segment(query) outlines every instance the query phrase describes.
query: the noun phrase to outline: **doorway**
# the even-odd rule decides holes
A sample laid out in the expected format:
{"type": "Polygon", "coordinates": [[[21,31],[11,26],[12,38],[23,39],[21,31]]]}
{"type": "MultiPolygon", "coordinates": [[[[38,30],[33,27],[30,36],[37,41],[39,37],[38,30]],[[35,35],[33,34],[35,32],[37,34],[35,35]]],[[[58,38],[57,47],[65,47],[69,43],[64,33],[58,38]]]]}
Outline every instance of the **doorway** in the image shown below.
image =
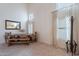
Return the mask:
{"type": "Polygon", "coordinates": [[[53,30],[54,34],[53,45],[58,48],[61,48],[66,49],[66,44],[64,43],[68,40],[70,40],[70,34],[71,30],[70,32],[71,24],[70,20],[71,14],[71,8],[67,8],[65,9],[58,10],[54,12],[53,13],[53,23],[54,27],[53,25],[54,29],[54,32],[53,30]]]}

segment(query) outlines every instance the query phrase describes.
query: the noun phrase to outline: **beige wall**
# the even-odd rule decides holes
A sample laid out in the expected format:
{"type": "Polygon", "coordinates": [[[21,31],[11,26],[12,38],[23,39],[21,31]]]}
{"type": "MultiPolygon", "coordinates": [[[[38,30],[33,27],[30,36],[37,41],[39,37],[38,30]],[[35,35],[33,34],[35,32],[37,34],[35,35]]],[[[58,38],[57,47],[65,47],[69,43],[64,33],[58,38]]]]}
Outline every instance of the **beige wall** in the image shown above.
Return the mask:
{"type": "Polygon", "coordinates": [[[9,20],[20,21],[21,23],[21,29],[25,30],[24,34],[25,33],[27,33],[26,23],[28,19],[26,18],[28,18],[27,15],[27,5],[25,4],[19,4],[13,3],[15,4],[2,3],[4,4],[0,4],[0,43],[3,43],[4,41],[4,34],[6,31],[9,32],[7,31],[11,32],[10,31],[13,33],[20,33],[20,32],[16,30],[5,30],[5,20],[9,20]]]}
{"type": "Polygon", "coordinates": [[[30,4],[30,8],[28,9],[30,9],[29,13],[32,13],[34,16],[34,26],[35,32],[36,30],[39,34],[39,40],[38,41],[49,44],[52,44],[53,42],[53,32],[51,31],[53,31],[52,27],[53,27],[52,15],[52,11],[55,9],[56,5],[54,4],[49,4],[45,3],[47,4],[44,4],[40,3],[42,4],[39,3],[37,4],[30,4]]]}

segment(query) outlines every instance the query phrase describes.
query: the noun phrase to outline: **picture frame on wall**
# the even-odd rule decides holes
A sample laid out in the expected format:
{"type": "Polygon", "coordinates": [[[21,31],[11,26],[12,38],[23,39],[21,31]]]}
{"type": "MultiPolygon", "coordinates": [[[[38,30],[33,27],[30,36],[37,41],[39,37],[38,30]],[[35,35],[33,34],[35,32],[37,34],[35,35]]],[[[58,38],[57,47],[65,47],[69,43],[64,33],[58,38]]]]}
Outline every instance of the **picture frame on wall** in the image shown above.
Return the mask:
{"type": "Polygon", "coordinates": [[[17,21],[7,20],[5,20],[5,29],[8,30],[20,30],[21,28],[21,22],[17,21]]]}

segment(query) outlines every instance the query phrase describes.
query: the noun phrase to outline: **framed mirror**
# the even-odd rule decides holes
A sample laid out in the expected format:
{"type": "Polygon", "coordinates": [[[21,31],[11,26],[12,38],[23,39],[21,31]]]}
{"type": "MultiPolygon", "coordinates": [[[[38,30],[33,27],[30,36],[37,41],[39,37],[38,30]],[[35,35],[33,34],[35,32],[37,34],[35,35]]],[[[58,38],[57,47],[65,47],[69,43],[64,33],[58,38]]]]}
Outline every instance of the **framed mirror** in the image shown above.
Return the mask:
{"type": "Polygon", "coordinates": [[[8,30],[20,30],[21,28],[21,23],[17,21],[5,20],[5,29],[8,30]]]}

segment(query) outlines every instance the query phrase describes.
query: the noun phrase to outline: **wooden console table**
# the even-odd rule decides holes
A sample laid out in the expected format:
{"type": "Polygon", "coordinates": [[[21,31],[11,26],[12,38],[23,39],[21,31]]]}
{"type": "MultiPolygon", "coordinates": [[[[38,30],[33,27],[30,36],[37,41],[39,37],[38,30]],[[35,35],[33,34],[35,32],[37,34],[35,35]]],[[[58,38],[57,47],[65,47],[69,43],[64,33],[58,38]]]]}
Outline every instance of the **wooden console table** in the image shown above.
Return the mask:
{"type": "Polygon", "coordinates": [[[11,36],[7,36],[6,42],[8,45],[8,46],[12,44],[21,43],[29,44],[30,40],[30,38],[26,35],[9,35],[11,36]]]}

